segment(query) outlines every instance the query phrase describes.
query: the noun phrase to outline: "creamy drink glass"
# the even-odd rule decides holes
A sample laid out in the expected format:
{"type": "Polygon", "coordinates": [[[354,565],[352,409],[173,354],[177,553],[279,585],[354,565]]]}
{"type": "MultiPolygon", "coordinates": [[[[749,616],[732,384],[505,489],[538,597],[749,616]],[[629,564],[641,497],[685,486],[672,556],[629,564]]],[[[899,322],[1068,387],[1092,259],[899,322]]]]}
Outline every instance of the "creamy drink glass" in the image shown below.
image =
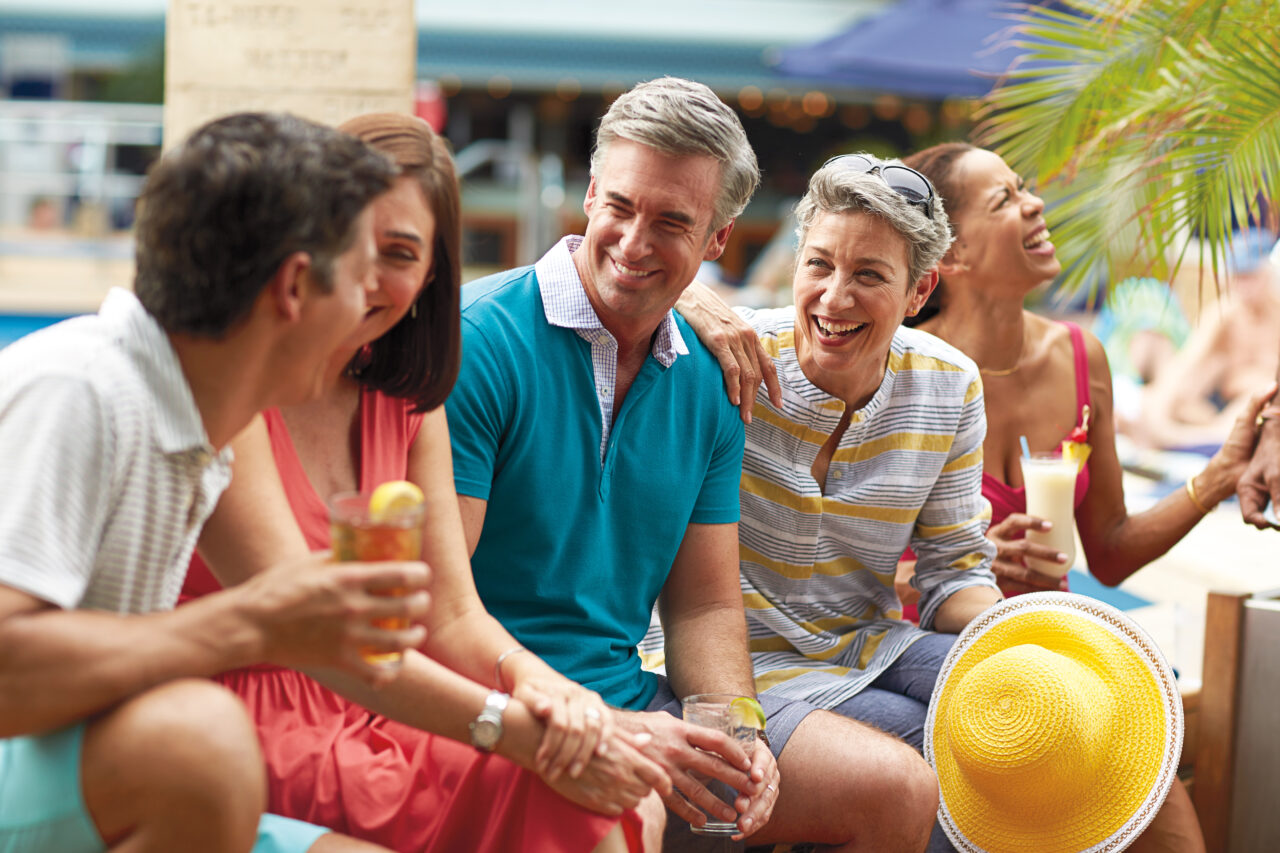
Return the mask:
{"type": "Polygon", "coordinates": [[[1063,577],[1075,560],[1075,541],[1074,498],[1078,466],[1074,460],[1054,454],[1037,453],[1022,459],[1021,464],[1025,487],[1027,514],[1052,522],[1052,528],[1048,532],[1028,531],[1027,538],[1029,542],[1046,546],[1067,555],[1067,561],[1063,564],[1028,557],[1025,562],[1032,569],[1046,575],[1063,577]]]}

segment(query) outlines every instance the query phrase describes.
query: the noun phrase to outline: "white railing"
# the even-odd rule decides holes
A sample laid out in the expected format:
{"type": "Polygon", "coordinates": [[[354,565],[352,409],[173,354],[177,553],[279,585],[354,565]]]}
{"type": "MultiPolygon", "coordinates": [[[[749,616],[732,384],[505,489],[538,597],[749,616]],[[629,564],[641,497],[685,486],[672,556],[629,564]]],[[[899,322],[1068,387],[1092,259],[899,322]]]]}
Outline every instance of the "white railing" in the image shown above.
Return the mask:
{"type": "Polygon", "coordinates": [[[87,102],[0,100],[0,225],[19,225],[26,221],[34,201],[43,197],[54,201],[62,211],[72,202],[91,205],[102,212],[130,208],[140,189],[143,176],[121,170],[117,155],[121,146],[159,147],[162,136],[162,107],[154,105],[91,103],[87,102]]]}

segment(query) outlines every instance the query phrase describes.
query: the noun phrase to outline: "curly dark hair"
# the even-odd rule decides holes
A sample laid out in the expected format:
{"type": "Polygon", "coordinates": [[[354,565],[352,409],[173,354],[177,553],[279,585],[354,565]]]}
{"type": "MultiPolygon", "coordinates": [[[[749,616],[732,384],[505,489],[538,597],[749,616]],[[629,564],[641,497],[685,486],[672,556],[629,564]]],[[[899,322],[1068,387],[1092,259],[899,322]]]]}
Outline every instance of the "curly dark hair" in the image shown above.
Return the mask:
{"type": "Polygon", "coordinates": [[[136,232],[136,292],[140,302],[166,331],[217,338],[248,315],[255,300],[286,258],[299,251],[310,254],[318,283],[332,287],[332,264],[352,243],[354,221],[376,196],[389,189],[397,171],[393,163],[355,138],[325,126],[285,114],[242,113],[215,120],[196,130],[183,144],[160,159],[148,177],[140,198],[136,232]]]}
{"type": "Polygon", "coordinates": [[[401,175],[417,179],[435,219],[432,268],[415,302],[415,309],[369,346],[368,352],[356,356],[347,372],[364,385],[394,396],[412,400],[416,412],[426,412],[444,403],[456,380],[461,358],[460,314],[461,254],[460,192],[449,144],[418,117],[396,113],[359,115],[338,127],[391,158],[399,168],[401,175]]]}

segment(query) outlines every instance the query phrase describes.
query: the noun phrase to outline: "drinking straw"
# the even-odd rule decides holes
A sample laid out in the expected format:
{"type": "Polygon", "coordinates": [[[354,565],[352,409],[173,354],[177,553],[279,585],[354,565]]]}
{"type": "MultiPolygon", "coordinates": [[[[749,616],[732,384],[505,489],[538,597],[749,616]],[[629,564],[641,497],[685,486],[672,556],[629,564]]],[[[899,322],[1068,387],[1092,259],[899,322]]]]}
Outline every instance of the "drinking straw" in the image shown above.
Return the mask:
{"type": "Polygon", "coordinates": [[[1020,436],[1020,442],[1024,459],[1029,459],[1031,454],[1030,454],[1028,442],[1024,434],[1023,436],[1020,436]]]}

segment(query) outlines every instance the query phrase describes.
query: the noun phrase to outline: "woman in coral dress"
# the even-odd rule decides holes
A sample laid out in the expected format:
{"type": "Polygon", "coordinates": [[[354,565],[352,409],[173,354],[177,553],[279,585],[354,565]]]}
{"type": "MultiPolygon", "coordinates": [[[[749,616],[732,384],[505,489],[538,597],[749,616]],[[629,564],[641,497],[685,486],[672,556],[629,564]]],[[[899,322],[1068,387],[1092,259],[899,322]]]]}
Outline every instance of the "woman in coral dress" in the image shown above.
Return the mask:
{"type": "Polygon", "coordinates": [[[482,607],[471,579],[453,485],[449,442],[442,403],[454,383],[459,355],[458,296],[460,277],[459,194],[451,158],[444,142],[418,118],[382,113],[352,120],[342,127],[393,158],[403,169],[395,187],[372,205],[377,246],[376,278],[363,326],[323,380],[325,392],[312,402],[265,412],[235,443],[235,480],[204,533],[183,592],[189,598],[240,580],[286,553],[329,548],[327,496],[346,490],[368,491],[388,480],[410,480],[425,494],[424,560],[433,568],[432,602],[422,654],[411,652],[392,681],[376,687],[334,674],[259,667],[226,673],[218,678],[242,698],[257,723],[269,770],[270,810],[403,851],[543,851],[640,850],[642,823],[634,808],[644,801],[646,837],[661,831],[661,808],[651,788],[669,784],[660,769],[637,752],[633,737],[613,725],[612,713],[598,695],[566,679],[521,647],[482,607]],[[472,724],[493,694],[510,694],[497,746],[469,745],[472,724]]]}

